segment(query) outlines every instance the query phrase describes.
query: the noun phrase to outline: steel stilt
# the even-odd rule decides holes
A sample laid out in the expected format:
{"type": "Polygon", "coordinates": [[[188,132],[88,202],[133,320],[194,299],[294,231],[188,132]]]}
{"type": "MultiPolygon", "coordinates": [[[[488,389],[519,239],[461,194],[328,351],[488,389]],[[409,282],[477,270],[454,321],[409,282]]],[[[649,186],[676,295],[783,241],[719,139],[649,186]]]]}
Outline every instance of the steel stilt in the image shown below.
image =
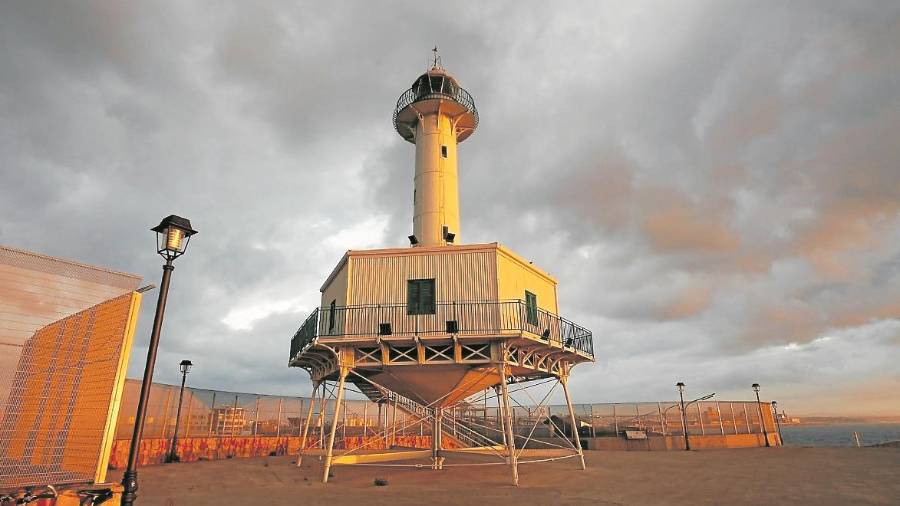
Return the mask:
{"type": "MultiPolygon", "coordinates": [[[[327,409],[327,397],[326,384],[323,379],[320,383],[320,388],[321,392],[319,406],[319,412],[317,418],[317,431],[318,439],[317,444],[320,450],[324,448],[325,439],[324,434],[324,429],[325,413],[327,409]]],[[[318,460],[322,461],[322,455],[319,454],[318,460]]]]}
{"type": "Polygon", "coordinates": [[[301,466],[302,458],[304,451],[308,445],[307,444],[307,440],[309,425],[310,425],[315,401],[318,394],[319,384],[318,380],[313,382],[313,387],[309,405],[300,442],[300,447],[298,453],[296,464],[298,467],[301,466]]]}
{"type": "Polygon", "coordinates": [[[501,384],[500,382],[502,396],[501,405],[501,410],[504,421],[509,462],[511,468],[514,486],[518,486],[518,476],[516,450],[514,437],[512,429],[512,424],[509,401],[509,393],[508,391],[506,365],[503,363],[499,363],[497,368],[501,378],[501,384]]]}
{"type": "Polygon", "coordinates": [[[433,408],[434,412],[432,431],[432,469],[442,469],[443,457],[441,453],[442,445],[441,437],[442,433],[442,408],[436,406],[433,408]]]}
{"type": "Polygon", "coordinates": [[[576,448],[578,452],[582,470],[586,469],[585,461],[581,443],[578,424],[577,424],[573,406],[569,390],[567,384],[568,375],[561,375],[559,380],[563,387],[563,390],[565,395],[573,433],[575,438],[576,448]]]}
{"type": "Polygon", "coordinates": [[[350,370],[346,367],[342,366],[340,370],[340,377],[338,386],[336,402],[327,446],[323,477],[323,483],[327,483],[332,462],[333,456],[333,450],[336,431],[342,402],[344,393],[345,381],[347,375],[350,370]]]}

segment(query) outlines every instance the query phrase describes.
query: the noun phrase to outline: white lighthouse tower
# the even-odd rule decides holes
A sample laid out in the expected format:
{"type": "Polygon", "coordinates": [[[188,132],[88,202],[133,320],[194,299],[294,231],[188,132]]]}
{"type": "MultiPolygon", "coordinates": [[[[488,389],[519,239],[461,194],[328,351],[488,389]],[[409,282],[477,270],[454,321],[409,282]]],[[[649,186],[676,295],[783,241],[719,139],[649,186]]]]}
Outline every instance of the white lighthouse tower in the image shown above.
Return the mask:
{"type": "Polygon", "coordinates": [[[416,80],[408,91],[400,97],[394,115],[394,126],[402,137],[416,146],[413,233],[409,238],[413,246],[436,246],[458,243],[460,239],[457,146],[473,133],[478,123],[478,114],[472,98],[442,66],[436,49],[432,68],[416,80]]]}
{"type": "MultiPolygon", "coordinates": [[[[574,365],[594,361],[592,332],[559,316],[556,278],[497,243],[461,244],[457,148],[478,126],[478,114],[470,94],[442,66],[435,50],[434,64],[399,97],[393,117],[394,128],[406,140],[415,144],[415,180],[413,233],[409,237],[411,247],[347,251],[323,283],[321,305],[304,321],[291,340],[289,366],[307,369],[314,383],[313,398],[320,397],[318,442],[325,457],[324,482],[332,465],[427,459],[433,469],[442,469],[445,458],[454,452],[497,457],[510,466],[514,483],[518,482],[517,461],[531,457],[543,459],[578,457],[584,467],[577,420],[566,383],[574,365]],[[346,383],[352,383],[372,401],[402,412],[432,429],[425,449],[422,440],[402,442],[395,438],[364,436],[360,447],[335,439],[346,383]],[[521,389],[542,379],[562,386],[568,405],[568,423],[552,419],[548,410],[537,410],[517,419],[511,410],[508,384],[515,381],[521,389]],[[536,449],[538,442],[531,437],[537,424],[553,425],[565,442],[552,448],[536,449]],[[497,402],[498,415],[491,423],[486,416],[469,417],[478,396],[497,402]],[[322,419],[326,391],[333,392],[336,402],[329,434],[324,434],[322,419]],[[324,387],[329,381],[337,384],[329,390],[324,387]]],[[[311,403],[304,423],[301,454],[317,451],[309,437],[313,410],[311,403]]]]}

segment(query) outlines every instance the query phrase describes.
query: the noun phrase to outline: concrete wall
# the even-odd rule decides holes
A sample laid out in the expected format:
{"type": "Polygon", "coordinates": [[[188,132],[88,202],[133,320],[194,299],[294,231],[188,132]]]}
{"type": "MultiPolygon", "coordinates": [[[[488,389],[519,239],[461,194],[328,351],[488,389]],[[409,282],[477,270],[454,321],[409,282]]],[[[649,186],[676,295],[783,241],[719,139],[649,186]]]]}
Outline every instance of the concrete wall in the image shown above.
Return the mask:
{"type": "MultiPolygon", "coordinates": [[[[200,437],[179,439],[177,454],[182,462],[268,456],[273,452],[277,455],[293,455],[298,453],[302,438],[295,436],[249,436],[245,437],[200,437]]],[[[139,451],[139,465],[143,466],[163,463],[170,447],[171,439],[143,439],[139,451]]],[[[384,438],[377,436],[349,436],[344,438],[338,437],[335,441],[335,449],[351,449],[364,446],[368,449],[376,450],[385,449],[384,438]]],[[[109,462],[110,469],[124,469],[126,465],[131,441],[127,439],[115,440],[109,462]]],[[[392,437],[394,445],[409,448],[427,449],[431,447],[431,436],[397,435],[392,437]]],[[[307,447],[316,447],[319,438],[307,438],[308,442],[307,447]]],[[[445,437],[442,444],[446,447],[452,447],[452,442],[445,437]]]]}
{"type": "MultiPolygon", "coordinates": [[[[607,437],[593,438],[586,438],[582,440],[585,448],[591,450],[626,451],[649,451],[672,450],[685,450],[684,436],[667,436],[665,437],[653,437],[643,440],[628,440],[624,438],[607,437]]],[[[766,446],[763,434],[729,434],[725,435],[690,435],[691,450],[760,447],[766,446]]],[[[780,442],[777,434],[768,433],[770,446],[780,446],[780,442]]]]}

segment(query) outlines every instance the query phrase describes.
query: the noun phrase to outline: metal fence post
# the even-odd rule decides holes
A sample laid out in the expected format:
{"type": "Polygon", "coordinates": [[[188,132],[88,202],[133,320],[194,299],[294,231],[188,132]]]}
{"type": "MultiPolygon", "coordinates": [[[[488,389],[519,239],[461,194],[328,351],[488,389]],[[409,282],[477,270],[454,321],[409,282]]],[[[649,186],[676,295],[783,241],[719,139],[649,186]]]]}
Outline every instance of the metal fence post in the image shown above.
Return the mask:
{"type": "Polygon", "coordinates": [[[365,403],[364,401],[363,420],[363,436],[366,437],[368,432],[368,409],[369,403],[367,400],[365,403]]]}
{"type": "Polygon", "coordinates": [[[163,424],[161,430],[161,436],[164,440],[168,438],[169,412],[170,403],[172,395],[172,389],[168,388],[167,389],[166,401],[162,418],[163,424]]]}
{"type": "MultiPolygon", "coordinates": [[[[231,421],[231,437],[233,438],[235,435],[235,429],[237,425],[238,400],[239,396],[238,394],[235,394],[234,404],[233,407],[231,421]]],[[[241,418],[241,422],[243,426],[243,413],[241,418]]]]}
{"type": "Polygon", "coordinates": [[[700,406],[700,402],[697,402],[696,404],[698,412],[698,418],[700,426],[701,434],[701,435],[705,435],[705,430],[703,422],[703,414],[700,406]]]}
{"type": "Polygon", "coordinates": [[[192,423],[192,408],[194,396],[193,390],[189,388],[190,397],[189,399],[187,413],[187,425],[184,429],[184,438],[190,437],[190,431],[192,423]]]}
{"type": "Polygon", "coordinates": [[[303,407],[304,403],[302,397],[298,397],[299,408],[298,415],[297,432],[297,436],[301,435],[302,426],[303,407]]]}
{"type": "Polygon", "coordinates": [[[661,407],[661,403],[657,402],[658,411],[659,415],[660,425],[662,436],[665,437],[666,435],[666,423],[661,407]]]}
{"type": "Polygon", "coordinates": [[[733,428],[735,436],[736,434],[737,436],[738,432],[735,413],[734,410],[734,404],[733,402],[729,402],[730,409],[731,413],[733,428]]]}
{"type": "Polygon", "coordinates": [[[259,413],[260,397],[261,396],[257,395],[255,410],[254,421],[254,425],[252,435],[256,437],[258,433],[259,417],[259,413]]]}
{"type": "Polygon", "coordinates": [[[347,399],[345,398],[343,399],[342,414],[342,438],[346,447],[346,438],[347,416],[347,399]]]}
{"type": "Polygon", "coordinates": [[[721,411],[719,401],[716,401],[716,409],[717,411],[720,428],[721,435],[725,436],[725,431],[722,419],[721,411]]]}
{"type": "Polygon", "coordinates": [[[283,403],[283,398],[279,397],[278,411],[277,415],[276,432],[276,437],[280,437],[281,419],[282,415],[283,403]]]}
{"type": "Polygon", "coordinates": [[[612,403],[612,409],[614,421],[615,436],[618,437],[619,433],[618,421],[616,413],[616,403],[612,403]]]}
{"type": "Polygon", "coordinates": [[[216,393],[214,390],[210,407],[210,413],[209,415],[210,419],[208,433],[207,437],[211,437],[213,428],[214,421],[216,417],[215,410],[215,403],[216,393]]]}
{"type": "Polygon", "coordinates": [[[747,411],[747,407],[746,403],[742,403],[743,405],[744,412],[747,429],[747,433],[750,434],[752,433],[749,417],[749,415],[747,411]]]}

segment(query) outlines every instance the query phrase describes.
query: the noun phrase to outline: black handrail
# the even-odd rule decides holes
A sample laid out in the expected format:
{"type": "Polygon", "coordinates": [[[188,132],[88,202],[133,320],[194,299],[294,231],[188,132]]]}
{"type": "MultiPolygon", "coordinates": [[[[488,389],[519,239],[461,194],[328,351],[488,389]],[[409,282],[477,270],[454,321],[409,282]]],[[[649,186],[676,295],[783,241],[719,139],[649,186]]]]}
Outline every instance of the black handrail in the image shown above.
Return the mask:
{"type": "Polygon", "coordinates": [[[479,120],[479,116],[472,96],[463,88],[456,86],[452,86],[450,90],[444,91],[443,89],[425,92],[421,92],[414,88],[407,89],[398,99],[392,120],[395,129],[397,129],[397,119],[400,112],[408,106],[416,102],[434,99],[448,99],[456,101],[474,115],[474,120],[473,130],[477,127],[479,120]]]}
{"type": "Polygon", "coordinates": [[[369,336],[398,336],[500,334],[508,332],[527,332],[552,343],[593,357],[593,344],[591,331],[559,316],[542,309],[529,311],[524,301],[520,300],[503,301],[457,302],[437,302],[431,314],[409,314],[407,304],[363,305],[316,309],[304,322],[295,334],[291,342],[291,359],[318,337],[369,336]]]}

